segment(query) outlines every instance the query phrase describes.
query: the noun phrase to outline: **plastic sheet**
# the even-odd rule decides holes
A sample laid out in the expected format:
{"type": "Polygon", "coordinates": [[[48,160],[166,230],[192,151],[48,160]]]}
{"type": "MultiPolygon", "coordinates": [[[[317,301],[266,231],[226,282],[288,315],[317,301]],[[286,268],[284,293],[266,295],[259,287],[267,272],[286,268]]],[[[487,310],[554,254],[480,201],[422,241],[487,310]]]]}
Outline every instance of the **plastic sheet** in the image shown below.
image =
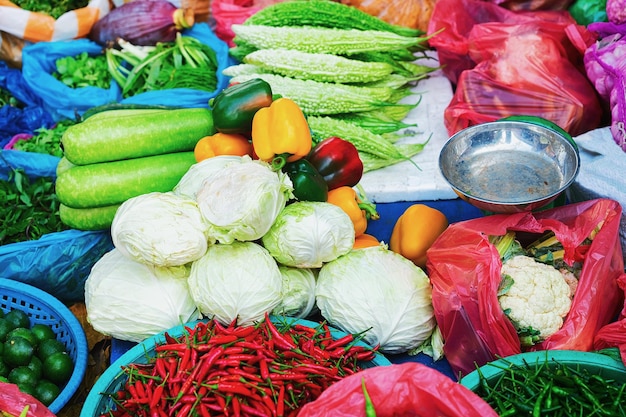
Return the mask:
{"type": "MultiPolygon", "coordinates": [[[[27,241],[0,246],[0,277],[23,282],[43,290],[64,302],[80,301],[84,299],[84,284],[93,265],[102,255],[113,248],[109,231],[88,232],[70,229],[65,231],[47,234],[35,241],[27,241]]],[[[0,152],[0,178],[6,179],[10,168],[23,168],[30,178],[43,177],[54,177],[59,158],[41,154],[7,150],[0,152]]]]}
{"type": "Polygon", "coordinates": [[[433,307],[445,342],[444,353],[455,373],[467,374],[479,366],[497,358],[520,353],[522,348],[514,327],[499,305],[497,294],[501,279],[501,262],[496,247],[487,241],[490,235],[502,236],[510,229],[521,235],[541,234],[551,229],[565,248],[564,261],[571,263],[576,253],[576,249],[598,224],[602,225],[587,253],[571,308],[561,328],[542,342],[534,346],[529,350],[566,349],[588,351],[592,349],[594,338],[599,329],[612,321],[621,307],[624,295],[617,289],[617,279],[625,272],[619,235],[619,227],[622,210],[619,203],[610,199],[597,199],[533,213],[521,213],[510,215],[492,215],[450,225],[428,251],[427,269],[433,285],[433,307]]]}

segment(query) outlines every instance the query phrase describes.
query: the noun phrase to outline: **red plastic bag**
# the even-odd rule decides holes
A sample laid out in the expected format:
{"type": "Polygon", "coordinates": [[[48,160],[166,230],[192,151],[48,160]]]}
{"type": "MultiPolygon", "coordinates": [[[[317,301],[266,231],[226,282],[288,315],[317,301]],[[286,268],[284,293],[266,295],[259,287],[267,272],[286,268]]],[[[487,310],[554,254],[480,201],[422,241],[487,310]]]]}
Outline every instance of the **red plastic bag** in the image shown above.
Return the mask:
{"type": "Polygon", "coordinates": [[[21,392],[15,384],[0,382],[0,412],[6,412],[16,417],[20,415],[26,406],[28,406],[28,411],[25,417],[55,417],[55,415],[42,403],[30,395],[21,392]]]}
{"type": "MultiPolygon", "coordinates": [[[[598,350],[613,347],[618,347],[619,349],[622,362],[626,363],[626,301],[617,321],[611,323],[601,328],[596,335],[594,342],[594,349],[598,350]]],[[[621,291],[626,295],[626,273],[618,278],[618,284],[621,291]]]]}
{"type": "Polygon", "coordinates": [[[574,0],[487,0],[493,3],[510,10],[520,11],[521,10],[567,10],[574,0]]]}
{"type": "Polygon", "coordinates": [[[436,370],[415,362],[407,362],[402,364],[369,368],[345,378],[333,384],[314,401],[305,405],[298,414],[298,417],[354,417],[365,416],[365,402],[362,384],[363,378],[377,416],[382,417],[404,416],[427,417],[497,417],[498,415],[490,406],[475,393],[436,370]]]}
{"type": "MultiPolygon", "coordinates": [[[[572,135],[576,136],[599,126],[602,114],[602,109],[594,88],[585,74],[573,62],[581,60],[582,53],[575,53],[567,34],[586,36],[575,30],[581,26],[553,24],[538,21],[519,24],[487,23],[478,25],[470,32],[468,54],[478,65],[461,73],[453,98],[444,112],[444,122],[449,133],[453,134],[472,125],[493,121],[513,115],[524,115],[539,116],[552,121],[572,135]],[[571,32],[564,32],[568,27],[571,32]]],[[[583,52],[586,46],[583,42],[583,52]]]]}
{"type": "Polygon", "coordinates": [[[436,318],[444,339],[444,353],[454,372],[464,375],[492,360],[522,352],[521,345],[515,329],[498,303],[497,292],[501,279],[501,262],[498,251],[488,240],[489,235],[502,236],[509,230],[533,240],[551,229],[565,248],[564,260],[571,265],[576,255],[576,249],[598,225],[602,225],[585,256],[575,295],[569,312],[561,328],[541,343],[533,346],[530,350],[565,349],[592,351],[595,334],[615,318],[624,300],[624,294],[619,291],[617,281],[624,273],[624,263],[619,236],[619,226],[622,210],[619,202],[609,199],[597,199],[537,212],[492,215],[453,224],[439,237],[427,252],[427,270],[433,286],[432,298],[436,318]]]}
{"type": "Polygon", "coordinates": [[[434,35],[429,41],[429,45],[437,50],[439,60],[442,65],[442,70],[446,76],[453,84],[457,84],[458,78],[463,71],[474,67],[477,62],[470,58],[468,54],[470,43],[469,34],[475,26],[485,23],[500,23],[510,25],[537,21],[564,26],[575,22],[570,14],[565,11],[550,11],[516,12],[511,11],[492,3],[480,0],[438,0],[432,14],[427,31],[429,35],[434,35]]]}

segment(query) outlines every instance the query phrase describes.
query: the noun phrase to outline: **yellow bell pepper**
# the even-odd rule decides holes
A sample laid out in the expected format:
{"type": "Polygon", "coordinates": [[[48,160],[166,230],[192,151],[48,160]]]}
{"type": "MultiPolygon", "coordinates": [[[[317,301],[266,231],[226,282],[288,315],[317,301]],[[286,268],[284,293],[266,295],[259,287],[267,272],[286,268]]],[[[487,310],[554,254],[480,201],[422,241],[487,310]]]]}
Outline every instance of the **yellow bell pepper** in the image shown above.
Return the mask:
{"type": "Polygon", "coordinates": [[[260,109],[255,113],[252,123],[252,130],[251,135],[254,152],[258,158],[271,163],[276,170],[280,169],[287,162],[293,162],[306,156],[312,148],[312,141],[311,132],[307,121],[301,109],[293,100],[286,98],[280,98],[273,101],[271,105],[260,109]]]}
{"type": "Polygon", "coordinates": [[[412,261],[418,266],[422,268],[426,267],[426,252],[443,231],[447,228],[449,223],[445,214],[438,210],[423,204],[415,204],[408,207],[402,215],[397,220],[392,231],[389,244],[389,249],[399,254],[412,261]]]}
{"type": "Polygon", "coordinates": [[[353,222],[355,233],[355,237],[358,237],[365,233],[369,219],[378,219],[379,215],[376,211],[375,206],[371,203],[363,202],[354,188],[347,186],[342,186],[329,191],[328,194],[327,202],[338,206],[344,210],[353,222]]]}

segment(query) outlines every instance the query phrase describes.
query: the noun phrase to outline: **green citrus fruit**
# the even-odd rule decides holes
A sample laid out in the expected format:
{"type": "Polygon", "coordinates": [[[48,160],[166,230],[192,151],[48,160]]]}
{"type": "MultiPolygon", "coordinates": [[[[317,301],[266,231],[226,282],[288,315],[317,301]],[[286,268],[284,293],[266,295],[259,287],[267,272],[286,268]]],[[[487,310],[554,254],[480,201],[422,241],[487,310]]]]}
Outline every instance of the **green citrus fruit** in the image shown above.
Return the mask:
{"type": "Polygon", "coordinates": [[[31,369],[26,366],[17,366],[10,371],[8,377],[7,377],[9,381],[19,386],[26,385],[36,385],[39,380],[32,369],[31,369]]]}
{"type": "Polygon", "coordinates": [[[65,347],[64,343],[56,339],[46,339],[39,344],[37,348],[37,356],[43,361],[52,354],[59,352],[65,352],[65,347]]]}
{"type": "Polygon", "coordinates": [[[12,328],[22,327],[26,328],[30,328],[30,319],[28,315],[23,311],[19,309],[14,309],[6,313],[4,318],[12,325],[12,328]]]}
{"type": "Polygon", "coordinates": [[[43,362],[43,377],[55,383],[61,385],[68,381],[73,372],[74,364],[72,359],[67,352],[56,352],[47,357],[43,362]]]}
{"type": "Polygon", "coordinates": [[[4,311],[5,310],[0,309],[0,318],[3,318],[5,314],[4,311]]]}
{"type": "Polygon", "coordinates": [[[44,340],[51,339],[55,339],[56,335],[50,326],[43,324],[39,323],[33,325],[30,330],[38,341],[38,343],[44,340]]]}
{"type": "Polygon", "coordinates": [[[7,334],[7,338],[14,337],[12,336],[17,336],[22,337],[26,339],[34,346],[38,345],[38,341],[34,334],[30,331],[32,330],[22,327],[18,327],[13,329],[7,334]]]}
{"type": "Polygon", "coordinates": [[[11,369],[4,361],[1,357],[0,359],[0,377],[2,377],[6,378],[8,375],[11,369]]]}
{"type": "Polygon", "coordinates": [[[52,382],[45,379],[41,379],[35,388],[34,396],[41,402],[45,405],[48,406],[57,398],[61,391],[58,385],[52,382]]]}
{"type": "Polygon", "coordinates": [[[12,330],[12,325],[4,318],[0,318],[0,342],[4,342],[6,339],[7,334],[12,330]]]}
{"type": "Polygon", "coordinates": [[[18,387],[21,392],[32,396],[34,397],[35,393],[35,385],[33,384],[25,383],[23,384],[17,384],[18,387]]]}
{"type": "Polygon", "coordinates": [[[38,379],[42,377],[43,371],[43,362],[35,355],[33,355],[30,361],[26,366],[28,366],[36,375],[38,379]]]}
{"type": "Polygon", "coordinates": [[[4,343],[4,350],[3,354],[4,362],[11,367],[15,367],[25,365],[29,363],[34,353],[34,347],[27,339],[18,336],[14,336],[7,339],[4,343]]]}

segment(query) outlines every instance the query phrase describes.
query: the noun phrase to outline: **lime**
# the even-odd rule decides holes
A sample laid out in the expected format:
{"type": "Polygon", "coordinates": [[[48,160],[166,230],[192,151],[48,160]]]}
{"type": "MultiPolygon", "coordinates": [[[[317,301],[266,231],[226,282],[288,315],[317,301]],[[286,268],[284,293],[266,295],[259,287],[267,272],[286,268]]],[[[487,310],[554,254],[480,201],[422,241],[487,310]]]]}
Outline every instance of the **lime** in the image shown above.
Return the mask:
{"type": "Polygon", "coordinates": [[[30,319],[28,315],[23,311],[19,309],[14,309],[6,313],[4,318],[11,324],[12,328],[22,327],[26,328],[30,328],[30,319]]]}
{"type": "Polygon", "coordinates": [[[32,396],[34,397],[35,391],[35,384],[25,383],[23,384],[17,384],[18,387],[21,392],[32,396]]]}
{"type": "Polygon", "coordinates": [[[26,366],[17,366],[10,371],[8,377],[7,377],[9,381],[19,386],[24,385],[35,385],[39,380],[35,374],[31,369],[26,366]]]}
{"type": "Polygon", "coordinates": [[[74,364],[72,359],[67,352],[57,352],[48,356],[43,362],[43,377],[59,385],[63,384],[68,381],[73,372],[74,364]]]}
{"type": "Polygon", "coordinates": [[[35,355],[33,355],[30,361],[27,365],[36,375],[38,379],[42,377],[43,371],[43,364],[41,360],[35,355]]]}
{"type": "Polygon", "coordinates": [[[34,396],[41,402],[45,405],[48,406],[57,398],[61,391],[59,386],[48,380],[42,378],[35,387],[34,396]]]}
{"type": "Polygon", "coordinates": [[[0,382],[9,383],[8,379],[5,377],[4,376],[0,376],[0,382]]]}
{"type": "Polygon", "coordinates": [[[27,365],[30,361],[34,353],[34,347],[27,339],[18,336],[14,336],[7,339],[4,343],[4,350],[3,357],[6,364],[12,367],[15,367],[23,365],[27,365]]]}
{"type": "Polygon", "coordinates": [[[5,310],[0,309],[0,318],[3,318],[5,314],[4,311],[5,310]]]}
{"type": "Polygon", "coordinates": [[[7,334],[12,330],[12,325],[4,318],[0,318],[0,342],[4,342],[6,339],[7,334]]]}
{"type": "Polygon", "coordinates": [[[17,327],[12,330],[7,334],[7,338],[14,337],[12,336],[17,336],[22,337],[26,339],[34,346],[38,345],[38,341],[34,334],[32,333],[30,329],[22,327],[17,327]]]}
{"type": "Polygon", "coordinates": [[[1,357],[0,359],[0,377],[7,377],[11,369],[2,359],[1,357]]]}
{"type": "Polygon", "coordinates": [[[65,345],[60,341],[56,339],[46,339],[41,342],[37,348],[37,355],[43,362],[49,356],[54,353],[61,352],[65,352],[65,345]]]}
{"type": "Polygon", "coordinates": [[[50,326],[43,324],[39,323],[33,325],[30,330],[38,341],[38,343],[44,340],[51,339],[55,339],[56,335],[50,326]]]}

